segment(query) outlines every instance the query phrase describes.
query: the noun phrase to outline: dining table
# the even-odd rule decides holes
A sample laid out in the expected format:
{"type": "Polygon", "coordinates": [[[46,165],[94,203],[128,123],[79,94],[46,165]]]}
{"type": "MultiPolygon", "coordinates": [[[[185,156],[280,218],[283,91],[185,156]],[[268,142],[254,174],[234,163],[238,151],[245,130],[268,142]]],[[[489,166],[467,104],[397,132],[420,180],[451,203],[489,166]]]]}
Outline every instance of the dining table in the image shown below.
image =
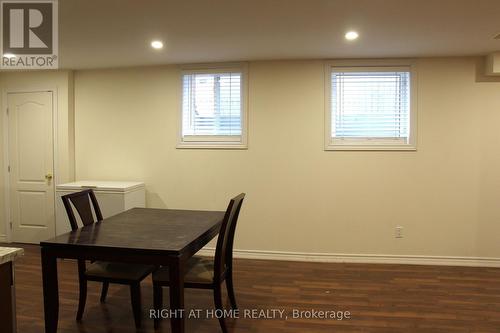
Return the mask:
{"type": "MultiPolygon", "coordinates": [[[[221,211],[186,210],[143,208],[134,208],[95,223],[41,242],[41,255],[43,282],[45,333],[57,333],[59,307],[57,259],[80,259],[92,261],[103,261],[129,263],[146,264],[169,267],[170,281],[170,310],[184,313],[184,275],[187,261],[204,246],[218,234],[225,212],[221,211]]],[[[176,333],[182,333],[185,329],[185,316],[171,316],[171,332],[176,333]]]]}

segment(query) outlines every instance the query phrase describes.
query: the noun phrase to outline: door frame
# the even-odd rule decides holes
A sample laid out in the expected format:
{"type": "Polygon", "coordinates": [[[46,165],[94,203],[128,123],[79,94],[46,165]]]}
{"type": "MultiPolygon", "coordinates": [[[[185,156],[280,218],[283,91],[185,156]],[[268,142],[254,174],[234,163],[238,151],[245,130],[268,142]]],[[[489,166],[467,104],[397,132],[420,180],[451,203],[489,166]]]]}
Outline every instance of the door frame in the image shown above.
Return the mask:
{"type": "Polygon", "coordinates": [[[46,87],[40,86],[20,86],[18,87],[7,87],[2,90],[2,104],[1,109],[3,114],[4,132],[3,139],[4,157],[3,155],[4,166],[3,170],[5,187],[4,194],[5,216],[5,240],[7,243],[11,243],[12,235],[12,230],[10,226],[11,221],[10,190],[10,174],[8,170],[8,165],[10,165],[9,153],[9,121],[7,113],[8,105],[8,95],[18,93],[52,92],[52,138],[53,142],[52,146],[53,152],[53,182],[52,182],[54,198],[54,223],[55,225],[56,195],[56,186],[59,182],[58,164],[55,162],[58,161],[58,108],[58,94],[57,87],[50,86],[46,87]]]}

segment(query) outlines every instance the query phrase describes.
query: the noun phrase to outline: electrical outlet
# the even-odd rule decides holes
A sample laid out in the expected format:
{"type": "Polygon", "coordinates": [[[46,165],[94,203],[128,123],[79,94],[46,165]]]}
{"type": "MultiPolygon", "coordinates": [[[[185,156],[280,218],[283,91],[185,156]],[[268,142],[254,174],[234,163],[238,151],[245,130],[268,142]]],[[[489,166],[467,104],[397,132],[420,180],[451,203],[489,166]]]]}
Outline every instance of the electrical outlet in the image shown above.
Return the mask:
{"type": "Polygon", "coordinates": [[[397,226],[395,230],[395,238],[403,238],[403,227],[401,226],[397,226]]]}

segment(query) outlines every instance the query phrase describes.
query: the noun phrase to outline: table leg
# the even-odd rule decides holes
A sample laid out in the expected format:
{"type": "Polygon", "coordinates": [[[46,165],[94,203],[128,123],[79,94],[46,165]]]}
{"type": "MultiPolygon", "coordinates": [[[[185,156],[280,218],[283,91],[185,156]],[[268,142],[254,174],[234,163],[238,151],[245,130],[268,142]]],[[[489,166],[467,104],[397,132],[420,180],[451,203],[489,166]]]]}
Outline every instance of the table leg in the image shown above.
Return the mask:
{"type": "Polygon", "coordinates": [[[169,265],[170,283],[170,287],[169,291],[170,297],[170,307],[171,311],[175,311],[176,316],[171,316],[171,329],[172,333],[184,333],[185,322],[184,303],[184,272],[182,263],[179,257],[176,261],[169,265]]]}
{"type": "Polygon", "coordinates": [[[45,333],[56,333],[57,331],[59,307],[58,284],[57,277],[57,264],[56,257],[49,253],[47,249],[42,247],[41,252],[43,282],[44,307],[45,327],[45,333]]]}
{"type": "Polygon", "coordinates": [[[15,299],[13,293],[13,277],[12,262],[8,262],[0,265],[0,318],[1,332],[11,333],[15,332],[15,299]]]}

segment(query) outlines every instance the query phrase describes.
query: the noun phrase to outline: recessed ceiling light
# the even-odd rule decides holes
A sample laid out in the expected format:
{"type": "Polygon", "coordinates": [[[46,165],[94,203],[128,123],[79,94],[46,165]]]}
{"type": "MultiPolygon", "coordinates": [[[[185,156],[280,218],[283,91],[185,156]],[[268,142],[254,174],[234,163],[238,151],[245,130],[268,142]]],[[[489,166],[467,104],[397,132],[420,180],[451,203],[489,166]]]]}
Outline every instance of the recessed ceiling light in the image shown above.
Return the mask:
{"type": "Polygon", "coordinates": [[[163,47],[163,42],[161,41],[155,40],[151,42],[151,47],[155,49],[162,49],[163,47]]]}
{"type": "Polygon", "coordinates": [[[3,54],[3,58],[4,57],[11,59],[9,58],[14,58],[17,56],[14,54],[10,53],[7,53],[3,54]]]}
{"type": "Polygon", "coordinates": [[[356,40],[359,36],[359,34],[355,31],[350,31],[346,33],[345,36],[346,39],[352,41],[352,40],[356,40]]]}

